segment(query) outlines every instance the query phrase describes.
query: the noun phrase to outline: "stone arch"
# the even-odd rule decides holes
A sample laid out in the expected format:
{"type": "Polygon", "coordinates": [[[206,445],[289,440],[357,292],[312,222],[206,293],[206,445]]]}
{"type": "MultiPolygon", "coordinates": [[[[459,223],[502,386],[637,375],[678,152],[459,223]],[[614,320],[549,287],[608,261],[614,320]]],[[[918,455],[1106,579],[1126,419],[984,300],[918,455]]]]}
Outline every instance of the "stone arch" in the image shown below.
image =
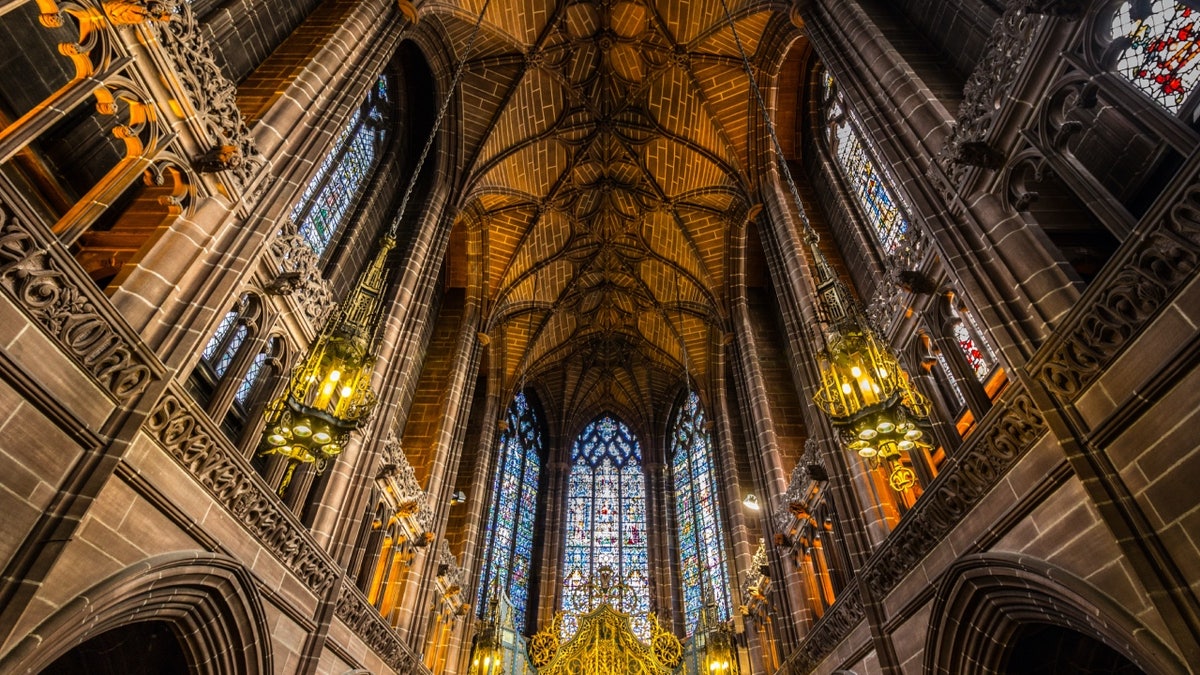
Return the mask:
{"type": "Polygon", "coordinates": [[[137,623],[162,622],[169,625],[184,651],[194,675],[220,675],[231,673],[266,675],[274,672],[267,621],[254,579],[241,563],[224,555],[202,552],[179,552],[154,557],[121,571],[80,594],[25,637],[9,655],[0,662],[0,671],[27,673],[38,672],[75,647],[110,630],[137,623]]]}
{"type": "Polygon", "coordinates": [[[965,556],[948,569],[935,595],[925,647],[925,675],[966,675],[995,673],[1008,655],[1008,642],[1024,627],[1039,624],[1069,629],[1110,648],[1147,673],[1182,673],[1187,671],[1170,649],[1125,608],[1086,581],[1047,562],[1014,554],[992,554],[965,556]]]}

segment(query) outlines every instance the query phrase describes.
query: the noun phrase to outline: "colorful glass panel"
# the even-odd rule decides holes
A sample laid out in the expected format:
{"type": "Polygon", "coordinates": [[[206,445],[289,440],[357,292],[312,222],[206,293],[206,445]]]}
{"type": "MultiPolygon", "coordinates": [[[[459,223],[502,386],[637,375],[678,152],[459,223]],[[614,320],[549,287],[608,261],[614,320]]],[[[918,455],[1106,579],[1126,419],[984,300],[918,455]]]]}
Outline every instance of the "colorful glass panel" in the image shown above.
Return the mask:
{"type": "Polygon", "coordinates": [[[318,254],[323,253],[351,208],[355,204],[368,177],[376,165],[385,140],[389,105],[387,100],[388,88],[386,77],[381,76],[360,108],[356,110],[313,176],[291,214],[301,234],[318,254]]]}
{"type": "Polygon", "coordinates": [[[477,598],[477,613],[482,617],[496,588],[503,588],[514,607],[514,622],[518,631],[524,630],[532,555],[532,545],[543,439],[535,413],[523,393],[518,393],[506,412],[506,427],[500,436],[497,466],[492,486],[490,509],[484,536],[485,545],[477,598]]]}
{"type": "Polygon", "coordinates": [[[893,195],[894,191],[873,158],[877,153],[869,147],[864,137],[856,127],[830,75],[826,72],[823,79],[823,92],[826,98],[826,115],[829,125],[829,140],[839,167],[862,214],[872,227],[885,253],[891,253],[899,247],[910,226],[893,195]]]}
{"type": "Polygon", "coordinates": [[[1125,3],[1114,17],[1111,34],[1115,37],[1126,36],[1131,42],[1118,58],[1115,70],[1173,114],[1177,113],[1200,79],[1200,42],[1196,24],[1196,11],[1185,4],[1166,0],[1154,0],[1150,6],[1150,12],[1145,18],[1135,19],[1131,16],[1135,3],[1125,3]]]}
{"type": "Polygon", "coordinates": [[[592,610],[599,602],[594,584],[599,582],[601,568],[608,567],[612,570],[615,591],[608,599],[617,609],[630,615],[634,633],[643,640],[649,640],[649,597],[645,483],[639,442],[623,422],[606,415],[587,425],[573,444],[567,498],[567,529],[564,556],[565,580],[561,607],[564,612],[563,637],[572,635],[577,627],[577,616],[592,610]]]}
{"type": "Polygon", "coordinates": [[[728,620],[732,614],[726,574],[725,537],[710,439],[705,429],[705,414],[696,392],[689,392],[675,418],[672,437],[671,459],[680,555],[680,571],[686,632],[690,634],[696,629],[703,606],[713,601],[720,621],[728,620]]]}
{"type": "Polygon", "coordinates": [[[969,366],[980,381],[984,380],[990,371],[990,365],[968,329],[960,322],[956,322],[952,329],[953,335],[969,366]]]}

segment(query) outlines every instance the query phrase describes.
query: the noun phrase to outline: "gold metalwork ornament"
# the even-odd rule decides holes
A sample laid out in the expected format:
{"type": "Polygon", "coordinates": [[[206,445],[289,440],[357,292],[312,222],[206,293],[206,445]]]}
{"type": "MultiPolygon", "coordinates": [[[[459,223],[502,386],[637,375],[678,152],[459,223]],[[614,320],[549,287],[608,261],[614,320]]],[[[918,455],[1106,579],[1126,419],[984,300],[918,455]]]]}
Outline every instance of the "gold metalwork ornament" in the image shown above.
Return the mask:
{"type": "MultiPolygon", "coordinates": [[[[662,636],[662,655],[667,658],[677,656],[673,662],[665,662],[659,658],[660,651],[643,643],[634,635],[629,617],[605,603],[579,618],[579,628],[571,639],[557,650],[545,666],[537,665],[539,675],[669,675],[678,664],[683,651],[676,640],[672,646],[665,637],[675,638],[660,627],[651,642],[662,636]]],[[[652,626],[657,625],[657,619],[651,619],[652,626]]]]}
{"type": "Polygon", "coordinates": [[[319,474],[343,451],[351,433],[368,419],[377,400],[370,383],[374,366],[378,315],[386,280],[386,259],[396,242],[389,236],[383,239],[375,258],[363,273],[351,294],[332,317],[303,360],[293,371],[285,394],[271,403],[265,412],[266,425],[258,454],[283,456],[290,462],[278,492],[284,494],[298,465],[302,463],[313,464],[319,474]]]}
{"type": "Polygon", "coordinates": [[[551,623],[531,637],[528,644],[530,659],[534,666],[540,669],[550,663],[560,646],[559,636],[563,617],[563,612],[556,612],[551,623]]]}

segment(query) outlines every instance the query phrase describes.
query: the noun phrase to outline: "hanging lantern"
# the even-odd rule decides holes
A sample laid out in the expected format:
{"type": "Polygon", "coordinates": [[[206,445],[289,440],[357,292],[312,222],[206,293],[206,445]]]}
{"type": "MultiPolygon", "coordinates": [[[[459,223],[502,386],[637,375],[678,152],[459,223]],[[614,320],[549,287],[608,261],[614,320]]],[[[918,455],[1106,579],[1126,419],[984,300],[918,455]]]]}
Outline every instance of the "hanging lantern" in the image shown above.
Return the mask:
{"type": "Polygon", "coordinates": [[[376,402],[376,396],[370,384],[375,359],[378,313],[386,278],[386,258],[396,243],[393,237],[385,236],[375,258],[365,270],[353,290],[318,337],[303,360],[292,373],[286,392],[269,405],[265,413],[266,425],[259,449],[259,455],[277,455],[286,458],[289,463],[278,493],[284,495],[296,468],[301,464],[313,464],[318,475],[343,451],[351,433],[368,420],[376,402]]]}
{"type": "Polygon", "coordinates": [[[925,439],[930,411],[929,401],[913,387],[909,377],[888,345],[882,341],[868,325],[857,304],[838,280],[817,246],[813,235],[809,243],[816,263],[819,309],[830,328],[825,347],[817,355],[821,381],[813,400],[840,431],[847,449],[854,451],[873,467],[883,466],[888,470],[890,486],[899,493],[916,485],[916,475],[903,461],[903,454],[929,447],[925,439]]]}

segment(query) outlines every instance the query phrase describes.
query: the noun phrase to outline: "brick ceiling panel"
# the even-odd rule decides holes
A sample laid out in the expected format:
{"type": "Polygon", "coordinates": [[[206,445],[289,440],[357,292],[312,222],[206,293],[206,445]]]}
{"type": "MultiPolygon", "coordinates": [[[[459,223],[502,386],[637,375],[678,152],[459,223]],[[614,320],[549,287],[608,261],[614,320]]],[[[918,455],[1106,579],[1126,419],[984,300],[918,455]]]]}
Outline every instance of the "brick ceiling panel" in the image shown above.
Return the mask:
{"type": "Polygon", "coordinates": [[[564,112],[566,101],[566,94],[563,84],[547,72],[531,68],[524,75],[511,94],[510,102],[500,113],[498,120],[491,128],[477,160],[482,165],[489,164],[505,151],[515,146],[522,146],[544,136],[560,119],[564,112]]]}
{"type": "MultiPolygon", "coordinates": [[[[461,145],[456,151],[465,172],[460,208],[483,226],[487,329],[493,338],[489,351],[513,387],[517,377],[534,378],[560,409],[563,426],[577,427],[588,421],[577,418],[608,409],[639,417],[669,401],[685,367],[696,381],[704,381],[709,350],[725,316],[728,229],[756,202],[753,177],[747,174],[748,135],[756,118],[741,60],[720,0],[497,0],[490,5],[461,90],[461,145]]],[[[439,0],[421,7],[459,53],[464,48],[483,0],[439,0]]],[[[728,0],[742,42],[752,57],[765,31],[787,25],[769,20],[782,7],[762,0],[728,0]]]]}

